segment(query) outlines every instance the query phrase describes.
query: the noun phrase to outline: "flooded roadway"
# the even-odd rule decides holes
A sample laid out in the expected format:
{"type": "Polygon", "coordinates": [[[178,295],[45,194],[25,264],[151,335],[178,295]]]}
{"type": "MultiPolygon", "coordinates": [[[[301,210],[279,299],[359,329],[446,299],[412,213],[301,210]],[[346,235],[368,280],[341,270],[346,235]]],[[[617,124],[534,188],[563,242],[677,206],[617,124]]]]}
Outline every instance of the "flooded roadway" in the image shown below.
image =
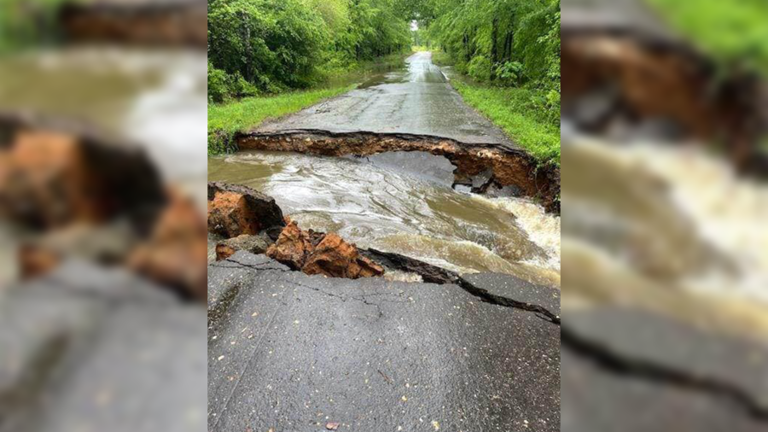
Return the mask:
{"type": "Polygon", "coordinates": [[[453,166],[444,158],[421,153],[388,153],[365,158],[340,158],[308,156],[299,154],[266,152],[243,152],[232,156],[211,158],[209,162],[209,179],[246,185],[274,197],[285,213],[297,221],[302,228],[325,232],[335,232],[359,246],[404,254],[460,273],[495,272],[511,274],[536,283],[559,286],[560,248],[560,219],[530,201],[514,198],[488,198],[451,189],[453,166]]]}
{"type": "Polygon", "coordinates": [[[419,52],[406,59],[405,68],[376,77],[355,90],[282,119],[259,126],[258,131],[265,132],[312,129],[333,132],[347,132],[400,133],[437,136],[471,144],[478,143],[499,145],[512,148],[516,147],[502,131],[473,109],[464,103],[461,97],[451,86],[448,79],[438,66],[432,64],[432,52],[419,52]]]}
{"type": "MultiPolygon", "coordinates": [[[[338,233],[344,238],[361,246],[403,254],[462,273],[491,272],[511,274],[536,283],[559,287],[560,251],[560,218],[545,213],[542,207],[526,199],[486,197],[451,190],[454,167],[445,158],[418,153],[387,153],[360,159],[319,157],[288,153],[242,152],[232,156],[209,158],[209,180],[244,184],[274,197],[283,210],[306,229],[338,233]]],[[[404,68],[375,77],[355,90],[292,115],[259,127],[260,132],[290,131],[306,129],[340,132],[408,133],[452,138],[464,143],[484,143],[508,148],[515,147],[502,131],[464,103],[441,70],[431,62],[431,52],[421,52],[408,58],[404,68]]]]}

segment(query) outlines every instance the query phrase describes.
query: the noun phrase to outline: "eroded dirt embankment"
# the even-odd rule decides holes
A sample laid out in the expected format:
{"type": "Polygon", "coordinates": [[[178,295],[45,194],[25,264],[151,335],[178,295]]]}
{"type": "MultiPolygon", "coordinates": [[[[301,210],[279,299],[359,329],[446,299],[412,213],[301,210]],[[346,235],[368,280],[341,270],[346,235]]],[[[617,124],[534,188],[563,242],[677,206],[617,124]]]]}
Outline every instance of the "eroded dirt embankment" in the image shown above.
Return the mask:
{"type": "Polygon", "coordinates": [[[204,300],[206,296],[206,231],[205,220],[193,200],[178,189],[164,185],[159,171],[144,149],[133,143],[111,138],[88,126],[37,115],[0,112],[0,224],[10,224],[19,231],[18,250],[14,251],[19,277],[26,279],[36,278],[49,273],[71,258],[82,259],[102,264],[121,266],[175,291],[185,298],[204,300]]]}
{"type": "Polygon", "coordinates": [[[560,213],[560,169],[552,164],[542,164],[526,152],[493,145],[465,144],[454,140],[422,135],[368,133],[370,132],[334,133],[323,131],[309,131],[303,130],[274,133],[253,133],[240,135],[235,138],[238,150],[282,151],[325,156],[366,156],[390,152],[425,152],[445,157],[456,167],[454,185],[465,185],[482,194],[492,187],[498,188],[502,194],[530,197],[539,200],[548,212],[560,213]]]}
{"type": "Polygon", "coordinates": [[[93,2],[68,2],[61,9],[59,15],[59,25],[64,36],[71,41],[82,42],[109,42],[125,44],[174,46],[192,46],[204,49],[207,43],[207,12],[206,3],[201,0],[169,0],[128,2],[117,0],[104,0],[93,2]]]}
{"type": "Polygon", "coordinates": [[[575,123],[579,129],[603,135],[621,132],[623,138],[647,134],[649,128],[654,129],[652,137],[675,141],[691,139],[711,143],[722,143],[723,148],[739,171],[763,174],[768,164],[759,149],[760,140],[768,131],[768,86],[757,74],[735,66],[722,65],[682,41],[648,32],[606,26],[564,28],[562,40],[562,76],[563,118],[575,123]]]}

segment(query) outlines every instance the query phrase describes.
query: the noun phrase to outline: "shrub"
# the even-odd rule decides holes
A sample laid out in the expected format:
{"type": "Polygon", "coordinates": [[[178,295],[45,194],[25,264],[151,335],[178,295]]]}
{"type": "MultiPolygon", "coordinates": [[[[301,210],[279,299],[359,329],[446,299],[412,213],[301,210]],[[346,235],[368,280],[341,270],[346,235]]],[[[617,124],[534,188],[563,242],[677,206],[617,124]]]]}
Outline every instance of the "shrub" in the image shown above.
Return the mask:
{"type": "Polygon", "coordinates": [[[229,77],[225,71],[214,68],[209,62],[208,67],[208,93],[209,101],[216,103],[221,103],[230,97],[230,88],[229,77]]]}
{"type": "Polygon", "coordinates": [[[472,59],[468,66],[468,72],[471,77],[479,81],[485,82],[490,81],[492,72],[492,65],[490,60],[484,56],[480,55],[472,59]]]}

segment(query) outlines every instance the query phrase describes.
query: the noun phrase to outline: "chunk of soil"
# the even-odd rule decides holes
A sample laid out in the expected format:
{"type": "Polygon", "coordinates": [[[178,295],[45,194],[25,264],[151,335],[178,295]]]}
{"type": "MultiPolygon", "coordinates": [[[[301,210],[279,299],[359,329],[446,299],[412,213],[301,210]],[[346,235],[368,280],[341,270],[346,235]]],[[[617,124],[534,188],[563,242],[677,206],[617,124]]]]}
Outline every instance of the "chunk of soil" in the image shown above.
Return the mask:
{"type": "Polygon", "coordinates": [[[208,230],[227,239],[237,237],[241,235],[254,235],[267,230],[274,239],[281,228],[285,226],[284,218],[281,210],[272,198],[245,186],[214,182],[209,182],[208,187],[208,230]]]}
{"type": "Polygon", "coordinates": [[[116,217],[128,217],[139,230],[148,227],[164,204],[165,197],[159,174],[143,151],[137,147],[80,136],[74,132],[20,125],[12,135],[12,141],[1,150],[0,169],[0,214],[22,224],[39,229],[53,229],[76,223],[104,223],[116,217]]]}
{"type": "Polygon", "coordinates": [[[158,171],[142,147],[107,137],[86,126],[67,121],[24,113],[0,113],[0,216],[25,226],[29,236],[17,254],[23,278],[35,278],[45,275],[71,256],[102,264],[125,266],[145,277],[177,291],[187,298],[205,299],[207,255],[206,220],[193,202],[175,191],[167,191],[158,171]]]}
{"type": "Polygon", "coordinates": [[[128,260],[128,267],[152,280],[174,289],[184,297],[201,301],[207,301],[207,229],[206,222],[193,200],[177,193],[172,193],[171,203],[164,211],[157,223],[150,238],[133,251],[128,260]]]}
{"type": "Polygon", "coordinates": [[[310,275],[323,275],[331,277],[355,279],[380,276],[384,274],[384,269],[373,261],[361,255],[355,245],[346,242],[334,233],[327,234],[301,230],[295,222],[290,222],[280,235],[276,243],[269,247],[266,254],[271,258],[295,270],[299,270],[310,275]]]}
{"type": "Polygon", "coordinates": [[[320,274],[331,277],[339,277],[352,279],[383,276],[384,269],[369,259],[360,255],[355,245],[347,243],[335,233],[330,233],[325,236],[308,257],[302,271],[308,275],[320,274]]]}

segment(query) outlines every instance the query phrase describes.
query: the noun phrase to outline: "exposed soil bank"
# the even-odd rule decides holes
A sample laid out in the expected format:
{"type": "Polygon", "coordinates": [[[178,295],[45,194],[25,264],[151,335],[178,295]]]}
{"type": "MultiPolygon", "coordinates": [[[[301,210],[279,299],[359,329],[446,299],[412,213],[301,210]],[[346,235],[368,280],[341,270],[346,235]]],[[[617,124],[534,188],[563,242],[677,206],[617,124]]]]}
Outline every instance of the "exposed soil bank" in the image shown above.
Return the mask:
{"type": "Polygon", "coordinates": [[[589,132],[604,134],[614,130],[618,119],[623,127],[637,128],[654,124],[657,137],[676,139],[692,139],[712,143],[724,143],[726,152],[736,167],[743,172],[760,173],[768,164],[767,159],[758,152],[759,141],[768,131],[768,86],[756,74],[734,68],[725,68],[684,42],[651,32],[593,24],[589,26],[564,26],[562,44],[563,91],[563,117],[575,122],[578,127],[589,132]]]}
{"type": "Polygon", "coordinates": [[[175,291],[183,298],[202,300],[206,299],[206,226],[199,210],[191,198],[164,184],[159,171],[142,148],[132,143],[109,138],[91,128],[70,122],[39,116],[14,113],[0,113],[0,223],[14,223],[25,232],[18,240],[23,240],[16,252],[20,277],[27,279],[39,278],[52,271],[72,256],[102,264],[122,266],[175,291]]]}
{"type": "Polygon", "coordinates": [[[172,0],[127,2],[115,0],[108,0],[89,3],[69,3],[62,7],[59,17],[59,22],[65,37],[69,40],[79,42],[114,42],[126,44],[176,46],[193,46],[203,48],[207,45],[207,9],[205,1],[195,0],[172,0]]]}
{"type": "Polygon", "coordinates": [[[382,134],[366,132],[340,133],[310,130],[299,130],[276,133],[253,133],[240,135],[235,138],[238,150],[282,151],[327,156],[366,156],[389,152],[425,152],[445,157],[456,167],[454,184],[471,186],[474,191],[482,193],[493,185],[506,189],[506,193],[517,196],[533,197],[541,201],[542,206],[549,212],[560,213],[560,169],[553,165],[540,165],[532,156],[521,150],[510,149],[495,145],[464,144],[454,140],[422,135],[398,134],[382,134]]]}

